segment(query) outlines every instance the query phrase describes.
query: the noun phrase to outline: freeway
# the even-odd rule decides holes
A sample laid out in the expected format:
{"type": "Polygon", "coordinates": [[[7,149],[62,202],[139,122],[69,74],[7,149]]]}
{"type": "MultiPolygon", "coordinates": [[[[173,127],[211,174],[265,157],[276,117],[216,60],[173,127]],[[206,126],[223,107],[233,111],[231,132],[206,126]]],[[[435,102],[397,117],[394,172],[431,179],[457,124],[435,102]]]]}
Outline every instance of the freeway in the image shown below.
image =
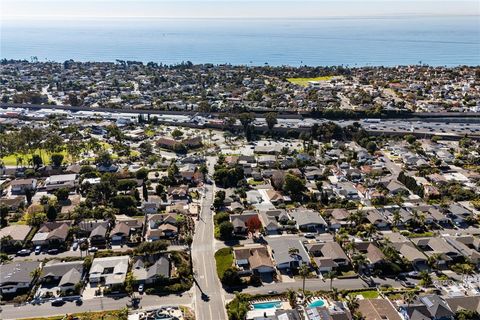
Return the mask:
{"type": "MultiPolygon", "coordinates": [[[[194,270],[195,287],[194,289],[195,301],[194,299],[196,319],[211,319],[220,320],[227,319],[225,308],[223,289],[217,276],[214,254],[214,232],[213,215],[210,207],[213,202],[215,186],[205,184],[205,195],[202,199],[201,212],[196,228],[192,248],[192,255],[194,270]]],[[[208,157],[207,161],[209,173],[213,175],[216,157],[208,157]]]]}
{"type": "MultiPolygon", "coordinates": [[[[17,110],[11,108],[0,110],[0,117],[12,117],[11,113],[20,115],[35,120],[45,120],[49,115],[58,113],[72,120],[92,119],[92,117],[115,120],[119,122],[135,122],[140,113],[155,114],[159,122],[168,125],[183,126],[181,125],[203,128],[210,128],[223,129],[218,113],[205,114],[199,113],[174,111],[144,110],[125,110],[95,109],[61,106],[52,107],[48,106],[38,106],[36,110],[30,105],[20,105],[21,107],[17,110]]],[[[404,135],[409,133],[423,137],[429,137],[433,135],[438,135],[447,138],[459,138],[467,134],[475,138],[480,138],[480,113],[475,117],[467,115],[453,119],[448,116],[441,118],[434,117],[428,118],[382,119],[363,119],[355,120],[341,119],[332,121],[341,126],[346,126],[356,122],[360,123],[365,130],[374,134],[404,135]]],[[[300,130],[307,131],[315,124],[321,124],[331,120],[307,117],[308,115],[279,114],[275,131],[300,130]]],[[[261,113],[257,113],[253,123],[255,128],[261,131],[268,130],[265,118],[261,113]]],[[[239,120],[234,127],[240,130],[242,127],[239,120]]],[[[0,108],[6,105],[0,103],[0,108]]]]}
{"type": "MultiPolygon", "coordinates": [[[[108,297],[100,297],[93,299],[83,300],[83,304],[78,306],[73,302],[67,302],[63,305],[58,307],[54,307],[49,303],[45,303],[41,305],[32,305],[28,304],[17,307],[13,305],[8,305],[2,306],[2,310],[0,317],[2,319],[36,318],[69,314],[74,313],[116,310],[122,309],[128,304],[130,304],[130,297],[124,297],[116,298],[108,297]]],[[[147,308],[165,306],[189,305],[191,301],[191,296],[187,293],[182,296],[173,295],[160,297],[153,295],[145,295],[141,296],[140,308],[147,308]]]]}

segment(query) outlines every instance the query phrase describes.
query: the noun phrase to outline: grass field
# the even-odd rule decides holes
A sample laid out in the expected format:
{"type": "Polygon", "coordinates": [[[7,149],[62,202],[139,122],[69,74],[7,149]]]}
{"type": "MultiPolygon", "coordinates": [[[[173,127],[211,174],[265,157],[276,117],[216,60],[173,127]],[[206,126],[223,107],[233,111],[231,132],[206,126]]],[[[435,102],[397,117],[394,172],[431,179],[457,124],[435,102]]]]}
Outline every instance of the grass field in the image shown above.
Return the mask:
{"type": "Polygon", "coordinates": [[[294,84],[306,87],[307,86],[309,81],[327,81],[332,79],[334,77],[332,76],[320,76],[322,77],[304,78],[287,78],[287,82],[288,81],[294,84]]]}
{"type": "Polygon", "coordinates": [[[233,256],[232,249],[230,248],[222,248],[215,253],[215,257],[217,270],[217,273],[220,279],[222,279],[224,272],[233,265],[233,256]]]}
{"type": "MultiPolygon", "coordinates": [[[[17,165],[17,157],[22,157],[23,159],[23,165],[27,165],[28,164],[28,160],[32,158],[32,154],[12,154],[1,158],[1,160],[5,166],[13,166],[17,165]]],[[[41,156],[44,164],[48,164],[51,162],[50,159],[51,154],[45,150],[40,150],[40,149],[34,152],[37,154],[41,156]]],[[[58,152],[58,153],[64,155],[64,161],[66,161],[69,157],[66,151],[58,152]]]]}
{"type": "Polygon", "coordinates": [[[349,296],[356,297],[357,295],[361,295],[366,299],[373,299],[378,298],[379,294],[376,290],[366,290],[368,291],[364,291],[352,292],[348,293],[349,296]]]}

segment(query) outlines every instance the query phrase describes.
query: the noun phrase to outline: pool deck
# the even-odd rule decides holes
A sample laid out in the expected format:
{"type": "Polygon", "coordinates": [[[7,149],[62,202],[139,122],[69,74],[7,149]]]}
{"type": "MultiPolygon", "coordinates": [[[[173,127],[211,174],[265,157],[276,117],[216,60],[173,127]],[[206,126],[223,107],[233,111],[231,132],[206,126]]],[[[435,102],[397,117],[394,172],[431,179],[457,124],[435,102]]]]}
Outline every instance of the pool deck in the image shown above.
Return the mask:
{"type": "MultiPolygon", "coordinates": [[[[272,316],[274,315],[276,310],[286,310],[291,309],[291,307],[289,303],[285,301],[280,301],[281,305],[282,306],[278,308],[258,309],[253,309],[248,311],[246,319],[252,319],[258,317],[262,317],[266,314],[267,317],[272,316]]],[[[264,301],[266,302],[257,302],[260,303],[268,303],[268,301],[264,301]]],[[[279,300],[273,300],[270,302],[274,302],[279,300]]]]}

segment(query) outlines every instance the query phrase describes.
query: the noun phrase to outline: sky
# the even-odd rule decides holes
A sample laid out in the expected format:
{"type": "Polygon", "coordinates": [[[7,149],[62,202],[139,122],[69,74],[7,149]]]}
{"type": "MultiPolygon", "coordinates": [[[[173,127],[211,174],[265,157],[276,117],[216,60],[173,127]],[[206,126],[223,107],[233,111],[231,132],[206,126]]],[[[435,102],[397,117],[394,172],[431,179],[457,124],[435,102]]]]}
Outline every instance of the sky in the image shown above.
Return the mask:
{"type": "Polygon", "coordinates": [[[139,18],[152,18],[156,17],[167,18],[305,18],[338,17],[365,17],[419,15],[437,16],[448,15],[480,15],[480,0],[438,0],[434,1],[422,0],[372,0],[368,1],[352,0],[236,0],[93,0],[0,0],[1,20],[64,19],[101,18],[120,18],[124,17],[139,18]]]}

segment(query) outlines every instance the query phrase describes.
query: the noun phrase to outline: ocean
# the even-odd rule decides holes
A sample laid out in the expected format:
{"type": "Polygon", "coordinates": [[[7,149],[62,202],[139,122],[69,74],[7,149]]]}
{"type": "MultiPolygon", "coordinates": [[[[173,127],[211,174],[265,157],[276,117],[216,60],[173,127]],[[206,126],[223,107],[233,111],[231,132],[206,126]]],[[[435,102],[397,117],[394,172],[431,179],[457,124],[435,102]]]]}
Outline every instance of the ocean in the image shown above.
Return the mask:
{"type": "Polygon", "coordinates": [[[113,61],[117,59],[174,64],[182,62],[246,65],[299,65],[320,66],[331,65],[358,66],[378,65],[391,66],[423,63],[437,66],[480,65],[480,16],[411,17],[400,17],[297,19],[124,19],[52,21],[1,21],[1,37],[0,58],[30,60],[35,57],[40,61],[52,60],[60,62],[69,59],[80,61],[113,61]]]}

